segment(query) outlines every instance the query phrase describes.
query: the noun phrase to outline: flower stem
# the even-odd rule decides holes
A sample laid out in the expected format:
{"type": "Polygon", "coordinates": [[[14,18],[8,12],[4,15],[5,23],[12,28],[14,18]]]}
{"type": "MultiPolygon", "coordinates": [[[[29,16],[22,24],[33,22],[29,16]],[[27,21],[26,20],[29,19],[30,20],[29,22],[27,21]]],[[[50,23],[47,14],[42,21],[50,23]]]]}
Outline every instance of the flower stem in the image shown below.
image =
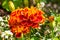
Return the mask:
{"type": "Polygon", "coordinates": [[[3,40],[5,40],[4,36],[2,39],[3,40]]]}
{"type": "Polygon", "coordinates": [[[21,34],[22,40],[24,40],[24,38],[23,33],[21,34]]]}
{"type": "Polygon", "coordinates": [[[54,33],[52,29],[52,40],[53,40],[54,37],[54,33]]]}
{"type": "Polygon", "coordinates": [[[54,36],[54,30],[53,32],[54,28],[52,24],[52,30],[51,28],[52,32],[52,40],[53,40],[54,36]]]}

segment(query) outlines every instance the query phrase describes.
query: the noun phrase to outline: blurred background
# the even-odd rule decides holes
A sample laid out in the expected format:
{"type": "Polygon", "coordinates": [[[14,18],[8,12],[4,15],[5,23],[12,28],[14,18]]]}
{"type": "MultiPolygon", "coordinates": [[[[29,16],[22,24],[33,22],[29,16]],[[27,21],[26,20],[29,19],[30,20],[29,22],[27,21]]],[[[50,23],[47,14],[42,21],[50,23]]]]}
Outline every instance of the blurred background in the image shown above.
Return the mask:
{"type": "MultiPolygon", "coordinates": [[[[41,25],[41,28],[39,30],[33,29],[34,30],[30,33],[32,33],[31,36],[32,34],[31,39],[32,40],[52,40],[53,37],[53,40],[60,40],[60,0],[0,0],[0,40],[4,40],[4,37],[9,40],[16,40],[14,39],[18,40],[13,36],[12,37],[12,33],[10,31],[8,23],[9,16],[12,11],[16,9],[21,8],[29,7],[29,9],[32,5],[33,6],[39,9],[39,10],[43,10],[45,13],[45,15],[44,16],[49,19],[49,16],[54,16],[54,20],[51,24],[49,21],[46,21],[44,25],[41,25]],[[8,35],[6,35],[7,32],[8,35]],[[9,36],[10,38],[11,39],[8,38],[9,36]],[[52,28],[52,26],[53,26],[53,27],[52,28]],[[9,33],[10,33],[10,34],[9,35],[9,33]],[[41,39],[39,39],[39,38],[40,38],[41,39]]],[[[52,19],[51,17],[50,19],[52,19]]]]}
{"type": "Polygon", "coordinates": [[[52,10],[57,13],[60,13],[60,0],[0,0],[0,15],[9,14],[6,12],[11,12],[11,10],[9,6],[9,5],[12,6],[13,5],[14,7],[13,8],[11,7],[13,9],[15,8],[16,9],[20,7],[20,8],[29,7],[33,6],[39,8],[39,9],[43,9],[44,11],[48,13],[50,9],[51,10],[52,10]],[[13,4],[11,5],[9,4],[13,4]],[[10,3],[10,1],[11,1],[11,2],[10,3]]]}

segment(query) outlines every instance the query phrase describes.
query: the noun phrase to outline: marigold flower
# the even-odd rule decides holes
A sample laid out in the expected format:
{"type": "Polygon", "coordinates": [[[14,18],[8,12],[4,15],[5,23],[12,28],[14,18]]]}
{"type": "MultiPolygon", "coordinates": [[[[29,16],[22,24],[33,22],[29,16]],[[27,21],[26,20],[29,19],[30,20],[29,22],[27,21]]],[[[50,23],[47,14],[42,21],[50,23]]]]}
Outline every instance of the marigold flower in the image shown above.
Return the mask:
{"type": "Polygon", "coordinates": [[[18,9],[17,9],[11,13],[9,21],[10,28],[13,33],[14,33],[16,37],[20,37],[22,33],[24,34],[29,33],[30,29],[30,27],[34,28],[38,28],[39,27],[39,23],[43,23],[45,18],[43,15],[45,13],[43,11],[36,9],[38,8],[32,7],[30,8],[18,9]]]}
{"type": "Polygon", "coordinates": [[[54,16],[49,16],[49,22],[53,22],[54,20],[54,16]]]}

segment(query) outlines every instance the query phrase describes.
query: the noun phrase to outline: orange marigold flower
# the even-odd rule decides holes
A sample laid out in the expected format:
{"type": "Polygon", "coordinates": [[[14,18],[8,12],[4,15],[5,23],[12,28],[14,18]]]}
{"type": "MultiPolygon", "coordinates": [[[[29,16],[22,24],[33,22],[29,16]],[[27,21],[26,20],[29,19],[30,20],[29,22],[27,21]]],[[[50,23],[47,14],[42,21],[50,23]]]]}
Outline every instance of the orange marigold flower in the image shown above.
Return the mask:
{"type": "Polygon", "coordinates": [[[54,16],[49,16],[49,21],[52,22],[54,21],[54,16]]]}
{"type": "Polygon", "coordinates": [[[38,8],[32,7],[30,8],[18,9],[17,9],[11,13],[9,21],[10,28],[13,33],[14,33],[16,37],[20,37],[22,33],[24,34],[29,33],[30,29],[30,27],[34,28],[38,28],[39,27],[39,23],[43,23],[45,19],[44,15],[43,17],[44,12],[43,11],[36,9],[38,8]]]}

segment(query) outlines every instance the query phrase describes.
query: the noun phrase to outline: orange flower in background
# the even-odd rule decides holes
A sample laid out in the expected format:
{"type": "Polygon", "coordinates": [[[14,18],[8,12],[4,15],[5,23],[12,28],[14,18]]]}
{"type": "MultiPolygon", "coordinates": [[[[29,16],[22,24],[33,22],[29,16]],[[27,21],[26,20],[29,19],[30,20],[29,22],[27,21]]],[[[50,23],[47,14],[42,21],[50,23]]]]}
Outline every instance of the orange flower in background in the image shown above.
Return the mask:
{"type": "Polygon", "coordinates": [[[49,18],[49,22],[53,22],[54,20],[54,16],[49,16],[48,20],[49,18]]]}
{"type": "Polygon", "coordinates": [[[22,33],[24,34],[29,33],[30,29],[30,27],[34,28],[38,28],[39,27],[39,23],[43,23],[45,19],[44,15],[43,17],[44,12],[40,10],[36,9],[38,8],[32,7],[30,8],[18,9],[17,9],[11,13],[9,21],[10,28],[12,32],[13,33],[14,33],[16,37],[20,37],[22,33]]]}

